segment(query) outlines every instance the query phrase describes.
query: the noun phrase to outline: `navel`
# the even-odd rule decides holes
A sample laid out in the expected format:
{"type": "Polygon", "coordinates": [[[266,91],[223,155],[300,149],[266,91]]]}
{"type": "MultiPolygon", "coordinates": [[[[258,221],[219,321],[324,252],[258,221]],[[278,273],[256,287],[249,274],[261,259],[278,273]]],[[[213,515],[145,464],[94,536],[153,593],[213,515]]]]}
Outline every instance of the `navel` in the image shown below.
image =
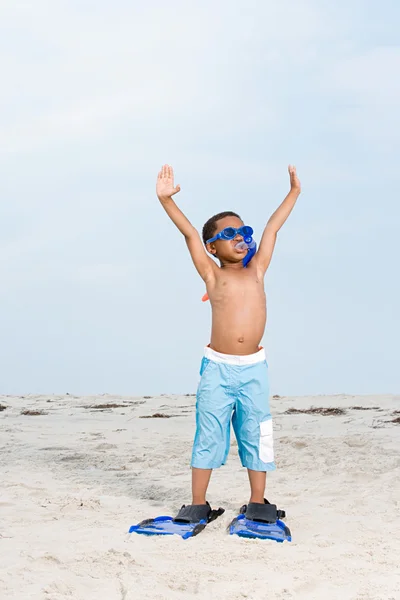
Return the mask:
{"type": "Polygon", "coordinates": [[[244,341],[244,337],[239,337],[238,340],[239,343],[243,343],[244,341]]]}

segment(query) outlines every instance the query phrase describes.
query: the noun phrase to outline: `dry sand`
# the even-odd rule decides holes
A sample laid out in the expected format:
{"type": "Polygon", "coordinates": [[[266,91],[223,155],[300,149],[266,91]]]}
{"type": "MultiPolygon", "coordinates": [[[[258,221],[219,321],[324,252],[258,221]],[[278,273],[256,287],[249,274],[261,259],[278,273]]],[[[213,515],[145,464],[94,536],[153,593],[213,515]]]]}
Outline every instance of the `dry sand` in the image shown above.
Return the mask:
{"type": "Polygon", "coordinates": [[[67,396],[0,397],[0,404],[6,408],[0,412],[1,465],[0,530],[0,598],[6,600],[162,600],[166,599],[271,600],[394,600],[400,599],[400,431],[399,427],[400,396],[353,397],[349,396],[278,398],[272,400],[275,429],[277,471],[269,476],[267,497],[288,512],[286,521],[293,533],[293,543],[245,540],[228,536],[225,527],[248,497],[246,473],[240,466],[235,443],[226,466],[214,473],[208,497],[214,506],[225,506],[227,512],[197,537],[185,542],[178,537],[152,538],[126,534],[130,525],[151,515],[176,513],[182,503],[190,501],[190,454],[194,425],[194,397],[133,398],[111,396],[79,397],[67,396]],[[287,413],[289,408],[306,409],[313,407],[341,407],[345,414],[287,413]],[[170,418],[140,418],[157,413],[167,414],[170,418]],[[122,405],[99,409],[95,405],[122,405]],[[22,414],[26,411],[38,411],[44,414],[22,414]]]}

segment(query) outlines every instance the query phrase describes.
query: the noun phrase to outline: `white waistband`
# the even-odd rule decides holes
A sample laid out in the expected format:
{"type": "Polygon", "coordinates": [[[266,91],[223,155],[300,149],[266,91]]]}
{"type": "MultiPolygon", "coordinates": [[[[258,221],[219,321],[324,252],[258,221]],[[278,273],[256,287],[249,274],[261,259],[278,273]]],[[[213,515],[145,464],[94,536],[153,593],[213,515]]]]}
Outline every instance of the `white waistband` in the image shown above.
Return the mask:
{"type": "Polygon", "coordinates": [[[233,365],[241,366],[242,365],[249,365],[265,361],[266,357],[264,348],[260,348],[258,352],[248,355],[236,355],[226,354],[220,353],[214,350],[207,346],[204,352],[204,356],[211,361],[233,365]]]}

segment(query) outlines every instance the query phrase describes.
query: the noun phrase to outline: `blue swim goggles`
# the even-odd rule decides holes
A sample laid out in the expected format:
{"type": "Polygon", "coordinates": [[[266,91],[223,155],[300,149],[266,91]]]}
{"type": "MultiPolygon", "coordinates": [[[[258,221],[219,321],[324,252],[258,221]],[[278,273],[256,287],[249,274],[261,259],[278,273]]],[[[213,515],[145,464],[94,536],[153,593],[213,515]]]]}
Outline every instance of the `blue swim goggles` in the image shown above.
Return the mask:
{"type": "Polygon", "coordinates": [[[248,244],[252,242],[253,229],[249,226],[245,225],[237,229],[232,227],[228,227],[224,229],[220,232],[214,237],[208,240],[207,240],[206,244],[211,243],[219,239],[227,240],[231,240],[235,238],[238,234],[242,236],[244,241],[248,244]]]}

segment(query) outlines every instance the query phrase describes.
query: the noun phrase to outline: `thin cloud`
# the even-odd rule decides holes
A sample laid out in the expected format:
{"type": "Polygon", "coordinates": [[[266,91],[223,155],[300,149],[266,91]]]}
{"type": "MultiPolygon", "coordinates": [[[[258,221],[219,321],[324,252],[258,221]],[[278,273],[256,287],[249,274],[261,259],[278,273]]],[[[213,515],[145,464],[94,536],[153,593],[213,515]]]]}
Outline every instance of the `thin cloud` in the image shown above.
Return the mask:
{"type": "MultiPolygon", "coordinates": [[[[384,0],[375,8],[360,0],[336,3],[313,0],[261,0],[190,3],[184,0],[142,2],[122,0],[117,3],[39,0],[30,3],[7,0],[0,3],[2,86],[0,105],[1,220],[0,265],[4,342],[4,390],[48,389],[48,359],[56,360],[60,370],[54,377],[54,388],[67,378],[89,390],[96,388],[98,371],[107,372],[110,388],[132,391],[131,369],[123,382],[114,363],[99,351],[91,376],[83,366],[93,362],[93,346],[89,336],[99,336],[99,322],[104,326],[101,343],[109,347],[111,331],[130,329],[153,353],[156,346],[165,367],[156,382],[142,352],[136,356],[130,337],[114,339],[115,347],[139,372],[134,384],[144,391],[191,390],[196,385],[189,368],[176,369],[176,365],[198,356],[192,340],[203,344],[209,311],[199,303],[204,287],[193,270],[184,242],[163,213],[155,194],[155,176],[162,162],[173,163],[182,191],[177,202],[198,227],[218,209],[234,208],[254,225],[258,238],[267,218],[288,191],[287,162],[297,163],[304,190],[296,210],[280,235],[273,275],[272,297],[284,293],[292,322],[281,305],[274,307],[274,321],[279,327],[284,368],[275,385],[285,389],[290,371],[295,393],[306,392],[310,384],[328,392],[351,380],[353,388],[360,383],[352,377],[357,338],[349,356],[341,340],[330,343],[331,352],[350,365],[348,373],[335,372],[330,382],[322,375],[324,358],[309,341],[321,337],[314,324],[312,297],[322,284],[314,277],[314,268],[338,291],[352,286],[355,267],[348,255],[354,245],[359,255],[371,256],[385,267],[396,253],[387,249],[395,240],[391,233],[398,214],[396,145],[398,141],[399,67],[398,29],[400,8],[384,0]],[[310,313],[310,333],[292,345],[294,326],[310,313]],[[28,357],[40,356],[40,362],[22,382],[20,372],[29,373],[29,363],[19,358],[23,345],[28,357]],[[114,314],[111,329],[106,295],[124,299],[114,314]],[[298,365],[297,345],[303,357],[316,356],[317,362],[310,371],[298,365]],[[60,306],[74,317],[75,339],[60,316],[60,306]],[[64,371],[75,351],[78,338],[81,351],[74,371],[64,371]],[[343,273],[326,271],[326,258],[333,256],[343,273]],[[291,288],[291,277],[297,277],[303,294],[291,288]],[[55,329],[63,343],[48,345],[55,329]],[[93,313],[93,297],[98,318],[95,326],[87,317],[93,313]],[[313,265],[303,271],[306,253],[313,265]],[[171,338],[176,350],[171,359],[171,338]],[[21,325],[21,305],[26,319],[21,325]],[[385,196],[385,212],[379,195],[385,196]],[[95,294],[100,286],[107,294],[95,294]]],[[[348,311],[339,311],[334,294],[328,294],[322,307],[334,330],[350,326],[348,311]]],[[[366,291],[359,290],[366,307],[374,314],[381,294],[369,277],[366,291]]],[[[395,303],[390,296],[382,318],[392,326],[395,303]]],[[[376,374],[375,389],[385,381],[376,374]]]]}

